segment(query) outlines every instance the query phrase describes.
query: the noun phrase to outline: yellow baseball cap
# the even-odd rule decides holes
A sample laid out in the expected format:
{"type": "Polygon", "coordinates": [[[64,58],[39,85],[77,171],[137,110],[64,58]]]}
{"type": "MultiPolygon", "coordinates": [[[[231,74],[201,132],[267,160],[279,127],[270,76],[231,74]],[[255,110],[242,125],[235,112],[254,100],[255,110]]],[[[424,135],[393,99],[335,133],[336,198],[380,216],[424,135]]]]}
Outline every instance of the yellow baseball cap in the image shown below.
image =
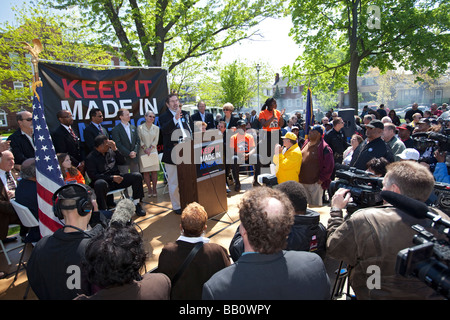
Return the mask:
{"type": "Polygon", "coordinates": [[[282,135],[282,139],[284,139],[297,140],[297,135],[291,132],[287,132],[283,137],[282,135]]]}

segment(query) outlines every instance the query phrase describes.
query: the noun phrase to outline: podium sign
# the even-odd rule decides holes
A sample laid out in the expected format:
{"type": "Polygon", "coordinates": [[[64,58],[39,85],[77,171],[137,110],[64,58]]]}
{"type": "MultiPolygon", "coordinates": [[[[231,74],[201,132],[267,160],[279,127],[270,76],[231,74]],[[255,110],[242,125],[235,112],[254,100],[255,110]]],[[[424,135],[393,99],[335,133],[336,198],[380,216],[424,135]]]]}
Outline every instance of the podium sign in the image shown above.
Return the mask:
{"type": "Polygon", "coordinates": [[[224,147],[222,139],[216,139],[212,141],[204,141],[202,132],[194,133],[194,140],[189,140],[182,142],[190,145],[183,150],[191,150],[191,159],[190,163],[180,163],[177,167],[181,207],[183,209],[190,203],[195,201],[203,206],[207,212],[208,218],[227,211],[227,198],[225,178],[225,166],[223,156],[224,147]]]}

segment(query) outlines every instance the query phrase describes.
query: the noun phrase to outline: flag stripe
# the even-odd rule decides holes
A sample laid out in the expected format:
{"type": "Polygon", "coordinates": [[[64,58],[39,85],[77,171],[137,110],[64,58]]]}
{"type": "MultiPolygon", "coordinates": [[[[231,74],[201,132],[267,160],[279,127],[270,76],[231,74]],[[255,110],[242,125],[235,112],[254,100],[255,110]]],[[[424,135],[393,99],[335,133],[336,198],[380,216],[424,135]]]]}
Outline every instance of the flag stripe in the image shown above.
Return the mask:
{"type": "Polygon", "coordinates": [[[53,212],[53,208],[52,197],[55,191],[60,187],[64,185],[64,182],[51,138],[45,118],[43,105],[42,87],[37,86],[33,102],[33,128],[35,149],[36,171],[38,201],[40,229],[41,236],[49,235],[58,229],[62,227],[62,223],[58,221],[53,212]]]}

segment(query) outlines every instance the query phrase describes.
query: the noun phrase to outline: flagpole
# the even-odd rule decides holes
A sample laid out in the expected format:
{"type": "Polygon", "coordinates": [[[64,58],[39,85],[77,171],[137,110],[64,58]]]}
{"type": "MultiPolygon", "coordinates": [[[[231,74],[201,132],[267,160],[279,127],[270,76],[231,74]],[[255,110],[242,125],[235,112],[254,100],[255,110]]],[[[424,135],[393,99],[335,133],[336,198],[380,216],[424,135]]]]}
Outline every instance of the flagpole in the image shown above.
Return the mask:
{"type": "Polygon", "coordinates": [[[30,53],[32,57],[31,58],[31,62],[33,66],[34,76],[34,81],[35,83],[39,81],[38,65],[39,61],[39,53],[42,51],[43,47],[39,39],[33,39],[32,41],[33,45],[34,46],[32,46],[26,42],[21,42],[25,45],[24,49],[28,50],[30,53]]]}

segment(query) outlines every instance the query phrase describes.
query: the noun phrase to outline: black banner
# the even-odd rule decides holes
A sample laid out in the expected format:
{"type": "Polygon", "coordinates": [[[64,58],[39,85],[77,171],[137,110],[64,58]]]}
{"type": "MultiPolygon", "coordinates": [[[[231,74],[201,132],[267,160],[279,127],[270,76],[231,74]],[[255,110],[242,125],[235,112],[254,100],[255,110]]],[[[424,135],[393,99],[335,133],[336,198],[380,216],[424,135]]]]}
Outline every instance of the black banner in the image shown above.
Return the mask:
{"type": "Polygon", "coordinates": [[[89,115],[90,109],[97,108],[103,111],[104,117],[103,127],[107,128],[109,132],[120,120],[117,116],[118,109],[125,108],[129,110],[131,117],[130,123],[136,127],[145,121],[144,115],[149,109],[156,114],[155,124],[159,124],[158,117],[166,108],[164,103],[168,94],[167,71],[161,68],[143,69],[123,69],[97,70],[47,63],[39,63],[39,75],[43,85],[43,98],[46,121],[51,133],[58,127],[59,122],[56,116],[57,112],[62,109],[69,110],[75,118],[73,126],[77,128],[82,141],[84,141],[83,132],[86,126],[90,123],[89,115]]]}

